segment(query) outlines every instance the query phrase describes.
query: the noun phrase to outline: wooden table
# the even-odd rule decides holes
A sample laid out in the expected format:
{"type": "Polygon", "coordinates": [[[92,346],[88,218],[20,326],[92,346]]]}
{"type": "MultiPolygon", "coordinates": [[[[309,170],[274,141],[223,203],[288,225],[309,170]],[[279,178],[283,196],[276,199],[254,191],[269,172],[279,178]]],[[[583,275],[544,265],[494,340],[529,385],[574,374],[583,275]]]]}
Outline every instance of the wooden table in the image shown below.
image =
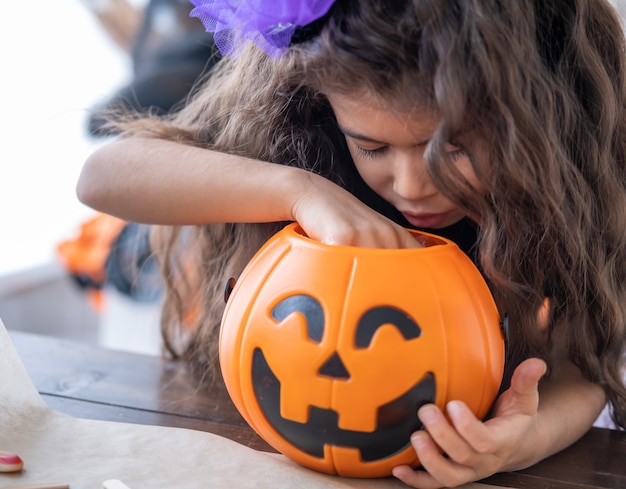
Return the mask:
{"type": "MultiPolygon", "coordinates": [[[[264,441],[253,432],[235,409],[223,387],[201,385],[187,370],[183,364],[165,361],[160,358],[102,349],[70,341],[12,331],[8,331],[31,378],[44,399],[51,408],[77,417],[110,421],[178,427],[212,432],[258,450],[273,451],[264,441]]],[[[494,476],[481,482],[489,484],[528,489],[570,489],[595,488],[626,489],[626,433],[594,428],[577,443],[568,449],[527,470],[494,476]]]]}

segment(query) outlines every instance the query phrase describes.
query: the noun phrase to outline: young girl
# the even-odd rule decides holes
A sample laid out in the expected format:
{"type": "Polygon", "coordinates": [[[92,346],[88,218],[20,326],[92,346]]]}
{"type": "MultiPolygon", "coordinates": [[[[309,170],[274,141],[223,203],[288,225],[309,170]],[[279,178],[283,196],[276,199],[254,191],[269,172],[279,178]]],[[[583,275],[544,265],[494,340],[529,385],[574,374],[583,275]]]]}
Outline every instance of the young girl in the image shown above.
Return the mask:
{"type": "Polygon", "coordinates": [[[163,118],[127,117],[115,124],[126,136],[96,151],[87,161],[78,185],[79,198],[90,206],[132,221],[157,224],[153,242],[167,286],[163,315],[164,336],[169,349],[206,371],[216,366],[216,347],[226,279],[237,275],[258,247],[286,221],[298,221],[310,237],[326,242],[371,247],[415,247],[406,227],[424,229],[454,239],[476,262],[489,282],[501,312],[509,314],[510,338],[508,365],[511,370],[489,420],[477,420],[461,402],[448,403],[446,415],[430,404],[417,413],[425,428],[411,437],[424,470],[396,467],[393,474],[412,487],[429,488],[460,485],[498,472],[524,468],[570,445],[589,428],[608,399],[615,424],[626,427],[626,392],[621,373],[626,336],[626,73],[623,36],[616,14],[605,0],[522,0],[514,2],[439,0],[359,0],[257,1],[224,2],[195,0],[197,14],[215,33],[215,41],[226,56],[180,112],[163,118]]]}

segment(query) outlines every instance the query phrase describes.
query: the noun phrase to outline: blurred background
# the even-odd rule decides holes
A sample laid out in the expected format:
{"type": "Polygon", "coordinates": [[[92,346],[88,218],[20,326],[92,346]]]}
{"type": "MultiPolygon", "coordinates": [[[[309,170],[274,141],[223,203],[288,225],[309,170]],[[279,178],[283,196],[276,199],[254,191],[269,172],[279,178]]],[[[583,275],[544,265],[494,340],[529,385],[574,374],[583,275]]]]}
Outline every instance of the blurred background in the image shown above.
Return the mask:
{"type": "MultiPolygon", "coordinates": [[[[0,18],[1,90],[2,138],[0,146],[0,318],[7,328],[70,338],[106,347],[149,354],[160,354],[158,301],[140,302],[111,287],[105,288],[101,304],[96,308],[93,299],[60,262],[56,249],[60,242],[75,239],[82,225],[96,214],[78,202],[74,187],[86,157],[108,138],[98,135],[98,118],[92,115],[94,109],[113,103],[120,94],[135,103],[153,103],[156,97],[169,94],[171,100],[158,100],[163,110],[179,99],[211,56],[210,44],[198,20],[187,17],[192,5],[186,0],[36,0],[26,3],[6,1],[0,18]],[[154,94],[153,87],[169,87],[154,94]]],[[[612,0],[622,17],[626,19],[626,0],[612,0]]]]}
{"type": "Polygon", "coordinates": [[[117,31],[106,23],[106,9],[112,2],[69,0],[55,2],[36,0],[32,2],[5,2],[0,21],[0,48],[3,65],[0,83],[4,97],[1,104],[3,134],[0,151],[0,317],[7,328],[73,338],[110,347],[158,354],[158,316],[155,305],[138,305],[120,295],[109,294],[100,311],[96,310],[59,262],[55,251],[58,243],[75,235],[80,224],[95,213],[80,203],[75,196],[75,185],[85,158],[106,139],[90,136],[87,126],[90,111],[103,103],[119,88],[128,83],[132,76],[132,59],[123,45],[124,30],[136,30],[146,0],[127,0],[136,11],[129,11],[115,24],[126,26],[117,31]]]}

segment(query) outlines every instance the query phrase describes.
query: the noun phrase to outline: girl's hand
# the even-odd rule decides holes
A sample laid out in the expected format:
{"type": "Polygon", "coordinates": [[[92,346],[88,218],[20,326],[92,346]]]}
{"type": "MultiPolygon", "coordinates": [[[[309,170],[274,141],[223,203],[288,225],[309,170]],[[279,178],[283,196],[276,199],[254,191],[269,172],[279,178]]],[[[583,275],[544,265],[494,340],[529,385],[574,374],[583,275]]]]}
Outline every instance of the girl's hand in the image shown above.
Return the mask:
{"type": "Polygon", "coordinates": [[[538,384],[547,367],[542,360],[532,358],[522,362],[514,372],[510,388],[498,398],[492,418],[484,422],[477,419],[464,403],[455,400],[447,404],[447,417],[434,405],[426,405],[419,410],[418,415],[425,429],[412,434],[411,441],[424,470],[414,470],[408,466],[398,466],[393,469],[393,475],[409,486],[422,489],[432,489],[444,487],[454,487],[490,476],[497,472],[518,470],[531,465],[542,458],[540,432],[537,428],[537,420],[539,400],[538,384]]]}
{"type": "Polygon", "coordinates": [[[308,236],[326,244],[344,245],[377,248],[414,248],[422,246],[406,229],[368,207],[347,191],[326,179],[317,175],[307,173],[305,185],[300,185],[291,211],[294,220],[298,222],[308,236]]]}

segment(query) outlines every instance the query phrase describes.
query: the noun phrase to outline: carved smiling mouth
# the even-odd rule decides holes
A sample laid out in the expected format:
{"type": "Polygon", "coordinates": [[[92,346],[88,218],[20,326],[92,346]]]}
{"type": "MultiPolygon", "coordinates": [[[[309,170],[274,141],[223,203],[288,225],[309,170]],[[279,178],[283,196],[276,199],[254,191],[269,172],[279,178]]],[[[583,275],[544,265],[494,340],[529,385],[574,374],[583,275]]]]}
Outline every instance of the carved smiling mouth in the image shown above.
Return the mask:
{"type": "Polygon", "coordinates": [[[417,417],[417,410],[424,404],[434,402],[436,391],[434,374],[428,373],[408,391],[392,401],[379,407],[377,415],[377,429],[373,432],[362,432],[338,428],[338,415],[336,411],[311,406],[309,419],[305,424],[283,418],[280,414],[280,403],[281,387],[279,381],[270,368],[261,350],[256,348],[253,355],[252,377],[255,394],[263,413],[272,427],[287,441],[309,455],[320,458],[324,458],[324,444],[359,449],[363,461],[379,460],[393,455],[403,450],[410,445],[410,434],[423,428],[417,417]]]}

